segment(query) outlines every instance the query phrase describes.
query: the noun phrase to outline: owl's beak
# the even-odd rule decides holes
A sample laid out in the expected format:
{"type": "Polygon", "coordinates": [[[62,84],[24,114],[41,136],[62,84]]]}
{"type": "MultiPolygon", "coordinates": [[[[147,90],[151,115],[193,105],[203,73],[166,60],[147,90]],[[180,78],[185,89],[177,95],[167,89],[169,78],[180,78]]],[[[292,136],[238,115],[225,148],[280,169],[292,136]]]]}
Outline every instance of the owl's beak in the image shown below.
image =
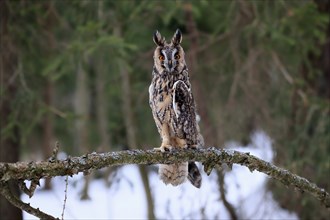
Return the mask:
{"type": "Polygon", "coordinates": [[[172,60],[169,60],[168,63],[169,70],[170,69],[172,68],[172,60]]]}
{"type": "Polygon", "coordinates": [[[174,71],[173,64],[172,60],[168,60],[167,65],[165,65],[166,68],[168,72],[173,72],[174,71]]]}

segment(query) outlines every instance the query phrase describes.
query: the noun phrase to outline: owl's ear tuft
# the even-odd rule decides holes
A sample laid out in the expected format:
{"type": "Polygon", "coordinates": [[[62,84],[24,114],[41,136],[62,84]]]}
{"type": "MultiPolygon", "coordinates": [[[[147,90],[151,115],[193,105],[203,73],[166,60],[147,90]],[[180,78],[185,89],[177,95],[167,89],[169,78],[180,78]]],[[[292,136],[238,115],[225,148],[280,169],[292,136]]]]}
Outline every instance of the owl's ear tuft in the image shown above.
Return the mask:
{"type": "Polygon", "coordinates": [[[154,33],[153,38],[154,43],[158,46],[164,46],[165,39],[163,38],[162,37],[159,31],[157,29],[154,33]]]}
{"type": "Polygon", "coordinates": [[[173,36],[172,41],[173,46],[174,45],[179,45],[181,43],[182,39],[182,34],[180,30],[178,28],[173,36]]]}

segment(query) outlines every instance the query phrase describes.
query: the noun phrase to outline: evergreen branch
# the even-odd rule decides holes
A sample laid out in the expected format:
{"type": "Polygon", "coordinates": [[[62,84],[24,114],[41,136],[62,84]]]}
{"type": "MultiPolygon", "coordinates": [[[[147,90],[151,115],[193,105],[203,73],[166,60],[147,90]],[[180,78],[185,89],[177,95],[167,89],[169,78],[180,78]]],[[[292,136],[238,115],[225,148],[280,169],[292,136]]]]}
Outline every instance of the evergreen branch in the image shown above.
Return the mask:
{"type": "Polygon", "coordinates": [[[42,162],[34,162],[0,163],[0,183],[6,182],[10,180],[22,180],[39,179],[45,177],[63,176],[76,174],[80,172],[85,172],[110,166],[115,166],[129,164],[167,164],[185,161],[195,161],[202,162],[204,166],[204,170],[209,174],[214,166],[225,163],[231,167],[233,163],[248,167],[251,172],[256,170],[278,180],[283,184],[287,186],[292,186],[302,192],[307,192],[322,202],[323,206],[330,207],[330,194],[315,184],[310,182],[306,179],[247,153],[230,150],[218,149],[213,147],[205,149],[196,149],[178,150],[164,153],[152,150],[133,150],[113,152],[103,153],[95,153],[95,152],[78,157],[71,157],[64,160],[52,162],[40,161],[42,162]]]}

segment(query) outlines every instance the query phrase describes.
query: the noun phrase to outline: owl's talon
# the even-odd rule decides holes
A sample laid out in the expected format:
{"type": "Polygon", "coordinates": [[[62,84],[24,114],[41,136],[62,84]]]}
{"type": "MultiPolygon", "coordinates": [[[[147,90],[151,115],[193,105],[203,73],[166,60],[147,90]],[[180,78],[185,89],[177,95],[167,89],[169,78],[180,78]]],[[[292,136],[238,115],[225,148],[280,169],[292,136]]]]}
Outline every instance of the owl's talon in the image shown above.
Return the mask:
{"type": "Polygon", "coordinates": [[[163,150],[160,146],[159,148],[152,148],[156,151],[160,151],[163,152],[163,150]]]}
{"type": "Polygon", "coordinates": [[[192,149],[197,149],[198,147],[198,145],[189,145],[189,147],[187,148],[192,149]]]}
{"type": "Polygon", "coordinates": [[[184,145],[182,146],[178,146],[178,149],[188,149],[189,148],[188,145],[184,145]]]}
{"type": "Polygon", "coordinates": [[[162,145],[162,146],[158,148],[154,148],[154,150],[163,152],[167,151],[171,151],[173,147],[169,145],[162,145]]]}

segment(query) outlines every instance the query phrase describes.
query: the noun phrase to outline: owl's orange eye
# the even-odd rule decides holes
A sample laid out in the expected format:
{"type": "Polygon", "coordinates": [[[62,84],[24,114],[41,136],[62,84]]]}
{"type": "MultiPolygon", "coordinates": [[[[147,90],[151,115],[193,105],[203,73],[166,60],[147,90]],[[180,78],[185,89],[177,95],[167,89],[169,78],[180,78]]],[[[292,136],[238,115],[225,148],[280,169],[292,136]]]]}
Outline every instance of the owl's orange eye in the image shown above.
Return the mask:
{"type": "Polygon", "coordinates": [[[160,61],[162,61],[166,58],[162,55],[160,55],[159,58],[160,61]]]}
{"type": "Polygon", "coordinates": [[[176,54],[175,57],[176,60],[180,59],[180,55],[178,54],[176,54]]]}

